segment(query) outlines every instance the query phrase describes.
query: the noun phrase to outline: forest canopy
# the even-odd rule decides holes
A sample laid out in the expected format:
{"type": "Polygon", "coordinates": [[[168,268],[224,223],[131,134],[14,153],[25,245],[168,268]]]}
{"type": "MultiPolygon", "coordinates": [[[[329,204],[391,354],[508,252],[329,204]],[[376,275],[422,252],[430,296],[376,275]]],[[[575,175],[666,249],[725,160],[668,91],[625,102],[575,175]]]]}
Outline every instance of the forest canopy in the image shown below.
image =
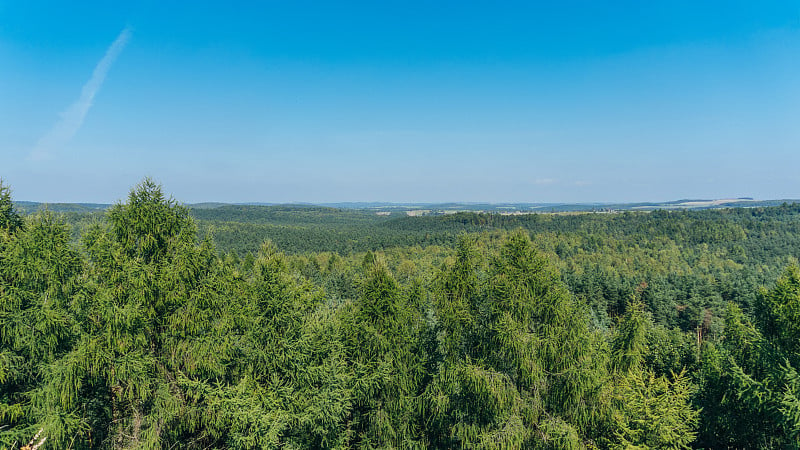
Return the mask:
{"type": "Polygon", "coordinates": [[[194,211],[165,194],[158,184],[147,178],[104,214],[22,214],[14,208],[9,187],[0,183],[0,448],[18,449],[32,440],[46,448],[688,448],[795,448],[800,446],[800,267],[800,206],[709,211],[519,216],[467,213],[438,217],[380,218],[328,209],[235,211],[237,220],[194,211]]]}

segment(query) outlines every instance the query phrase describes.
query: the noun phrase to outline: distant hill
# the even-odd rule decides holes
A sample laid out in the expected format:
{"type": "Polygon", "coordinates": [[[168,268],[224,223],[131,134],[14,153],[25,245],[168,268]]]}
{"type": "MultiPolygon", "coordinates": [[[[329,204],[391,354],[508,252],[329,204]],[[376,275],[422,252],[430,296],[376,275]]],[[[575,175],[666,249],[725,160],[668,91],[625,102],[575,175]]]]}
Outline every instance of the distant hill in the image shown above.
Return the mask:
{"type": "MultiPolygon", "coordinates": [[[[212,217],[233,220],[265,214],[272,216],[301,211],[310,215],[329,214],[339,211],[350,211],[384,216],[392,214],[423,215],[449,214],[457,212],[482,212],[504,214],[582,212],[600,212],[709,209],[717,208],[778,206],[784,203],[800,203],[800,199],[757,200],[750,198],[730,198],[728,199],[685,199],[663,202],[610,203],[472,203],[468,202],[432,203],[345,202],[312,204],[236,203],[206,202],[186,205],[200,218],[212,217]]],[[[112,204],[86,203],[47,203],[24,201],[15,202],[15,207],[21,212],[30,214],[45,208],[54,212],[87,213],[107,210],[112,204]]]]}
{"type": "Polygon", "coordinates": [[[14,207],[19,211],[28,214],[46,209],[53,212],[65,213],[68,212],[87,213],[105,210],[111,206],[110,204],[84,203],[45,203],[25,201],[14,201],[14,207]]]}

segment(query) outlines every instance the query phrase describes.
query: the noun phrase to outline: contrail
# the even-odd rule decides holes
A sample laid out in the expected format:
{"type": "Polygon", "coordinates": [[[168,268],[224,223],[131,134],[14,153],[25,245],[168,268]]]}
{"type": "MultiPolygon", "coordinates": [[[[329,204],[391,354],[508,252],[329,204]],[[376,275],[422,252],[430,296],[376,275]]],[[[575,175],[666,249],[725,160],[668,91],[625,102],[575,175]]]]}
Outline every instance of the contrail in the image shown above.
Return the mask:
{"type": "Polygon", "coordinates": [[[40,138],[30,155],[30,159],[37,160],[47,159],[52,156],[52,153],[65,144],[75,135],[82,125],[87,114],[93,103],[93,99],[101,87],[110,68],[129,40],[131,35],[130,27],[125,27],[108,49],[103,57],[96,66],[89,81],[83,87],[79,99],[63,112],[60,119],[47,134],[40,138]]]}

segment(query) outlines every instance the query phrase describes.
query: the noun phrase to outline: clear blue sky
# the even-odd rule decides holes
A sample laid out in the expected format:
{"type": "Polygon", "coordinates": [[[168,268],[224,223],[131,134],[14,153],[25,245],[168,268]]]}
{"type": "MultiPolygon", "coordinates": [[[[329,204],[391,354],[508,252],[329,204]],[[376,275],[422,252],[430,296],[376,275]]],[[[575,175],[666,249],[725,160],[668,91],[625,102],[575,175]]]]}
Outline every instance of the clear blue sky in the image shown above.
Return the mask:
{"type": "Polygon", "coordinates": [[[15,200],[111,202],[124,198],[132,185],[150,175],[181,202],[481,201],[502,202],[656,201],[683,198],[800,198],[800,1],[695,1],[543,2],[417,1],[257,2],[57,2],[0,0],[0,177],[12,187],[15,200]]]}

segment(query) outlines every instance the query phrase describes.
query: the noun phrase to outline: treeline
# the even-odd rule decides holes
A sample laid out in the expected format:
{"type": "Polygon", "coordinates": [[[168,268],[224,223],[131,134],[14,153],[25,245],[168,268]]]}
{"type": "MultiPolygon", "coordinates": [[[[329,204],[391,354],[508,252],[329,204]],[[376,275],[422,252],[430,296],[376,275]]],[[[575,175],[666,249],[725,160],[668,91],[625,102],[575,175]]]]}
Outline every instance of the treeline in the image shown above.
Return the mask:
{"type": "Polygon", "coordinates": [[[774,240],[776,232],[783,237],[795,236],[800,229],[800,204],[785,204],[777,207],[743,208],[687,211],[664,211],[608,213],[535,214],[509,215],[467,212],[436,216],[407,217],[379,216],[367,211],[297,206],[226,206],[215,208],[190,210],[200,227],[216,237],[218,229],[227,234],[226,226],[237,225],[249,231],[249,237],[238,242],[223,240],[219,246],[221,250],[243,254],[256,251],[260,242],[258,238],[265,237],[285,241],[293,253],[332,251],[346,253],[393,247],[399,243],[430,244],[454,243],[457,234],[522,228],[533,233],[552,233],[590,235],[601,240],[605,236],[634,236],[641,238],[661,237],[690,245],[728,243],[766,238],[774,240]],[[310,241],[303,239],[303,235],[321,235],[331,230],[339,231],[342,235],[358,242],[354,245],[344,246],[334,240],[328,241],[321,239],[310,241]],[[372,239],[363,239],[364,235],[369,235],[372,239]]]}
{"type": "MultiPolygon", "coordinates": [[[[8,188],[0,184],[0,448],[19,448],[37,434],[51,448],[653,448],[797,448],[800,442],[800,269],[791,264],[759,290],[747,281],[748,239],[782,236],[769,226],[756,236],[759,215],[729,221],[732,226],[702,228],[703,215],[691,220],[662,212],[678,232],[724,234],[727,238],[685,246],[657,233],[639,242],[659,216],[636,217],[640,231],[615,229],[609,219],[576,220],[573,231],[513,229],[454,235],[454,245],[402,247],[348,254],[327,251],[286,254],[269,241],[247,254],[218,250],[210,236],[202,237],[188,209],[165,197],[160,187],[147,179],[132,190],[126,202],[112,206],[105,220],[83,224],[77,243],[65,219],[46,212],[22,217],[13,209],[8,188]],[[740,263],[731,257],[735,244],[745,250],[740,263]]],[[[778,221],[797,212],[775,211],[778,221]]],[[[798,250],[785,249],[779,259],[798,250]]]]}
{"type": "Polygon", "coordinates": [[[712,333],[720,331],[726,302],[735,302],[750,315],[759,288],[774,282],[786,266],[794,261],[800,248],[800,205],[793,204],[776,207],[689,211],[626,212],[617,214],[545,214],[511,215],[467,213],[439,216],[387,218],[364,212],[317,208],[243,206],[194,211],[201,235],[210,236],[219,251],[238,258],[253,258],[261,242],[269,240],[295,258],[306,257],[310,265],[303,272],[311,275],[315,270],[312,256],[327,251],[358,259],[365,251],[381,251],[394,255],[386,261],[395,269],[402,263],[428,270],[436,266],[436,256],[421,252],[403,256],[403,248],[454,248],[461,233],[473,234],[480,243],[497,245],[509,231],[521,228],[529,233],[535,247],[548,256],[572,291],[591,306],[593,323],[601,327],[611,327],[614,318],[622,314],[633,290],[644,283],[641,295],[657,323],[691,332],[702,326],[712,333]]]}

